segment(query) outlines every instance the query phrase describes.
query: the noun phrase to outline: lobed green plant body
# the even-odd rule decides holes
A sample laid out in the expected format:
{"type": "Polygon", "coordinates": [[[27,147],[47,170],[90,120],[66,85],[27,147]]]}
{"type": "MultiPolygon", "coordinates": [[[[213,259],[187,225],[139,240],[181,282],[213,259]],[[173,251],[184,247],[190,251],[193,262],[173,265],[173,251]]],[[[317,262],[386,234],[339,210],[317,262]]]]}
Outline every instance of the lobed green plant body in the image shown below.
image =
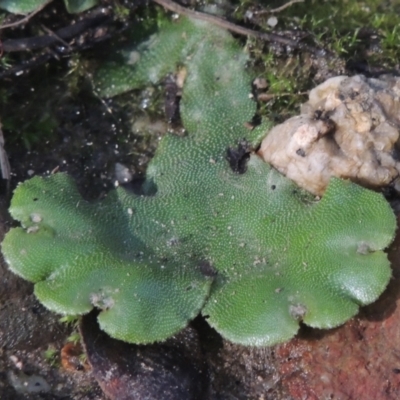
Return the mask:
{"type": "Polygon", "coordinates": [[[111,191],[105,199],[96,203],[89,203],[81,197],[72,179],[61,173],[44,178],[35,177],[19,185],[15,192],[10,209],[12,216],[21,223],[21,227],[11,229],[1,247],[9,266],[14,272],[35,283],[35,294],[44,305],[58,313],[76,315],[88,313],[94,307],[101,310],[98,317],[101,328],[115,338],[136,343],[149,343],[166,339],[184,327],[200,312],[217,331],[232,342],[258,346],[269,345],[290,339],[297,332],[300,320],[311,327],[328,328],[337,326],[356,314],[360,305],[370,304],[382,293],[392,274],[384,250],[393,238],[396,225],[393,213],[382,196],[345,180],[333,179],[321,200],[300,189],[254,154],[250,155],[244,170],[238,173],[232,154],[243,145],[255,149],[271,124],[265,123],[254,129],[247,128],[256,111],[256,104],[251,95],[251,76],[246,68],[247,56],[227,32],[207,23],[181,18],[162,25],[160,33],[138,47],[134,65],[107,65],[97,75],[97,89],[100,95],[110,96],[157,81],[182,66],[187,70],[179,111],[187,134],[183,138],[168,133],[161,141],[155,156],[148,168],[142,195],[136,195],[121,188],[111,191]]]}
{"type": "MultiPolygon", "coordinates": [[[[24,14],[33,12],[48,4],[52,0],[0,0],[0,8],[16,14],[24,14]]],[[[98,4],[98,0],[64,0],[65,6],[68,12],[73,13],[79,13],[84,11],[98,4]]]]}

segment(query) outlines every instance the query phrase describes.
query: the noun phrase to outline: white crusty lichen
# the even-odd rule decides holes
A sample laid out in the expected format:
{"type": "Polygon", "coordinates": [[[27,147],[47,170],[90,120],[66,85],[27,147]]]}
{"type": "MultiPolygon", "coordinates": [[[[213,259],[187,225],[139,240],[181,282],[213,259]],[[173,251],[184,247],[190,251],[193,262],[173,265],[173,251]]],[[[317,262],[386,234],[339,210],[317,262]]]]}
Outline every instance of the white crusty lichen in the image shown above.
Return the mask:
{"type": "Polygon", "coordinates": [[[348,179],[370,188],[377,188],[392,184],[399,192],[400,188],[400,164],[398,154],[400,123],[400,78],[383,76],[379,79],[367,78],[361,75],[351,77],[341,76],[332,78],[311,90],[308,102],[301,107],[301,115],[296,116],[273,128],[262,142],[259,155],[282,173],[310,192],[319,195],[323,194],[332,176],[348,179]]]}

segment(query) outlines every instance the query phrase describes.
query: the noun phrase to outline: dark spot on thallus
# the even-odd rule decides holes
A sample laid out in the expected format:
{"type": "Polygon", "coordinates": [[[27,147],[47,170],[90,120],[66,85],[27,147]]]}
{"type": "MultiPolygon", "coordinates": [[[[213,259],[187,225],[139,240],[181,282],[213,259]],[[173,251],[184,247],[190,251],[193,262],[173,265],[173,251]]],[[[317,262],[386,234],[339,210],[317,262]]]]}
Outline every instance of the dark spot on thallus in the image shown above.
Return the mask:
{"type": "Polygon", "coordinates": [[[180,121],[179,106],[181,97],[179,94],[179,89],[176,83],[176,79],[173,75],[169,75],[165,80],[165,97],[164,104],[165,114],[170,124],[176,123],[180,121]]]}
{"type": "Polygon", "coordinates": [[[393,373],[398,374],[400,374],[400,368],[394,368],[392,369],[393,373]]]}
{"type": "Polygon", "coordinates": [[[226,160],[227,159],[231,168],[235,173],[242,174],[246,172],[247,166],[247,162],[250,156],[251,148],[250,144],[245,140],[243,139],[239,142],[237,147],[229,147],[227,150],[226,160]]]}
{"type": "Polygon", "coordinates": [[[274,190],[276,189],[276,185],[271,185],[271,189],[274,190]]]}
{"type": "Polygon", "coordinates": [[[217,272],[215,268],[207,261],[201,261],[198,267],[202,275],[206,277],[215,277],[217,274],[217,272]]]}
{"type": "Polygon", "coordinates": [[[38,198],[33,198],[33,201],[36,201],[34,202],[38,201],[38,198]]]}

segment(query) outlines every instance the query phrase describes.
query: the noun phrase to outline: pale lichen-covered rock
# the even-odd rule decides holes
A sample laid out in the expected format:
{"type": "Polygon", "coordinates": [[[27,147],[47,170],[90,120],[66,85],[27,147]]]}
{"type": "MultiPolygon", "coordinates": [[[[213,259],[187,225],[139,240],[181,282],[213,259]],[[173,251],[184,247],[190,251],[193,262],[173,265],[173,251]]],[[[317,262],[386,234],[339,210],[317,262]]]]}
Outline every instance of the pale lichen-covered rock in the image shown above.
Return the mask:
{"type": "Polygon", "coordinates": [[[296,116],[273,128],[263,141],[259,153],[262,158],[299,185],[317,195],[323,194],[332,176],[348,179],[370,188],[376,188],[394,184],[396,189],[400,189],[399,177],[400,165],[398,154],[400,119],[400,79],[386,76],[376,80],[359,75],[353,77],[341,76],[332,78],[312,90],[309,95],[309,101],[302,106],[301,115],[296,116]]]}

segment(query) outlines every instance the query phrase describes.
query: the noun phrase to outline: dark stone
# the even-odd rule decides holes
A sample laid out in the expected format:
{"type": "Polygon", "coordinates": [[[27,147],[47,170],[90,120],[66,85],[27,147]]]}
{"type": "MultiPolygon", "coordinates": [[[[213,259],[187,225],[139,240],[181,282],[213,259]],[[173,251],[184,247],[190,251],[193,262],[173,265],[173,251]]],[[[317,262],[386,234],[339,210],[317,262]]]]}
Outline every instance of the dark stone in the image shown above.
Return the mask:
{"type": "Polygon", "coordinates": [[[251,148],[250,144],[245,140],[241,140],[236,148],[231,147],[227,149],[227,155],[226,157],[232,170],[238,174],[242,174],[246,172],[247,162],[250,156],[251,148]]]}
{"type": "Polygon", "coordinates": [[[96,312],[92,312],[81,319],[80,330],[88,360],[92,367],[94,376],[104,392],[110,399],[121,400],[199,400],[208,399],[209,388],[208,377],[206,367],[200,347],[196,330],[188,328],[167,341],[150,345],[138,345],[130,344],[111,338],[98,327],[96,312]]]}

